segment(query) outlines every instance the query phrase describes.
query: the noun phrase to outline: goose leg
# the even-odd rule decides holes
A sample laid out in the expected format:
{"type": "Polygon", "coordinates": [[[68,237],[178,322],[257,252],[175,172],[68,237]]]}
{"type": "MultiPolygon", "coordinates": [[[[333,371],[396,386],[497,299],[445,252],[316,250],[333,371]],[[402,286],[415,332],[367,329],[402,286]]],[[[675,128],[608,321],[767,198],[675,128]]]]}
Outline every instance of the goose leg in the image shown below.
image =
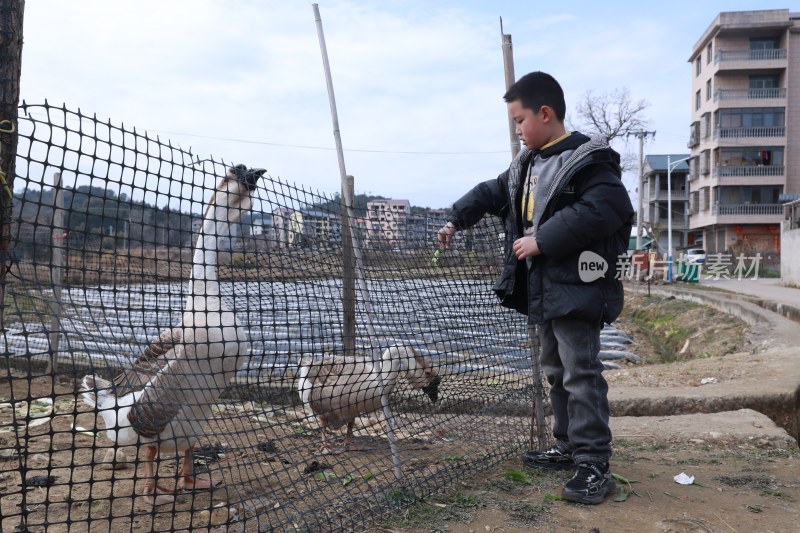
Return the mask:
{"type": "Polygon", "coordinates": [[[346,435],[340,447],[340,451],[344,451],[348,450],[350,442],[352,438],[352,434],[355,420],[352,420],[347,423],[347,430],[346,435]]]}
{"type": "Polygon", "coordinates": [[[326,439],[327,425],[323,423],[323,442],[320,451],[323,454],[338,454],[348,450],[350,441],[352,437],[352,433],[355,421],[353,420],[347,423],[347,433],[341,445],[337,448],[332,448],[326,439]]]}
{"type": "Polygon", "coordinates": [[[185,451],[181,469],[179,473],[178,488],[181,490],[192,490],[197,489],[202,490],[209,489],[219,484],[220,480],[213,478],[210,473],[206,477],[204,474],[202,478],[194,476],[194,457],[193,452],[194,446],[192,446],[185,451]]]}
{"type": "Polygon", "coordinates": [[[145,477],[145,485],[142,494],[147,502],[155,506],[175,502],[174,492],[157,484],[155,463],[158,453],[157,446],[145,446],[145,461],[144,465],[145,477]]]}
{"type": "Polygon", "coordinates": [[[334,453],[330,446],[328,442],[328,437],[329,431],[327,422],[323,419],[320,419],[320,424],[322,428],[322,441],[318,451],[323,454],[330,454],[334,453]]]}

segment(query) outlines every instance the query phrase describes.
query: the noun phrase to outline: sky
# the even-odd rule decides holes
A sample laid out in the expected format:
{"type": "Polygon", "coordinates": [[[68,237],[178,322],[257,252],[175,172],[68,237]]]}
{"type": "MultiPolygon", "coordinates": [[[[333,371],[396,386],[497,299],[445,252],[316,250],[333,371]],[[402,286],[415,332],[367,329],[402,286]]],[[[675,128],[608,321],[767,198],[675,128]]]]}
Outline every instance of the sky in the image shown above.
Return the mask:
{"type": "MultiPolygon", "coordinates": [[[[692,69],[688,61],[692,48],[720,11],[795,8],[787,5],[762,5],[764,0],[675,0],[671,2],[576,1],[544,2],[530,1],[321,0],[317,2],[330,68],[346,173],[355,176],[355,192],[411,201],[412,205],[435,208],[447,207],[478,182],[493,178],[508,167],[511,158],[500,23],[512,39],[516,78],[536,69],[553,74],[565,90],[569,121],[575,122],[573,109],[590,90],[597,95],[627,88],[634,101],[645,100],[649,105],[643,114],[655,136],[645,142],[644,154],[688,154],[692,69]]],[[[49,102],[156,135],[197,155],[267,169],[268,176],[331,196],[341,189],[341,173],[313,3],[286,0],[36,0],[25,3],[20,99],[30,104],[49,102]]],[[[638,154],[638,140],[632,137],[615,142],[616,150],[638,154]]],[[[635,198],[636,174],[626,173],[623,180],[635,198]]]]}

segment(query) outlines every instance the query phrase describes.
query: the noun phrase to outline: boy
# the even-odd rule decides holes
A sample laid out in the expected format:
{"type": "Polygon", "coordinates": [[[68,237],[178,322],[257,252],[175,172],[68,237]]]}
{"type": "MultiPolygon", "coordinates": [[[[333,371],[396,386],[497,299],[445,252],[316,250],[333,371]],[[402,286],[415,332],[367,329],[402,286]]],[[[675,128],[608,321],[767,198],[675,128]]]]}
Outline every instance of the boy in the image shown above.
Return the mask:
{"type": "Polygon", "coordinates": [[[550,74],[533,71],[520,79],[503,95],[524,147],[507,170],[494,179],[481,183],[455,202],[444,227],[439,230],[437,240],[447,248],[456,231],[470,227],[488,213],[503,218],[506,236],[506,255],[504,269],[493,287],[503,305],[527,315],[529,324],[538,325],[543,371],[549,383],[555,444],[548,450],[526,452],[522,458],[525,466],[550,469],[577,469],[562,491],[563,499],[584,504],[599,504],[615,489],[608,463],[611,453],[611,435],[608,424],[608,386],[602,375],[603,366],[598,357],[601,325],[615,321],[623,306],[623,288],[614,271],[620,255],[626,252],[634,212],[627,192],[622,183],[618,154],[602,139],[564,130],[566,107],[562,88],[550,74]],[[607,266],[604,272],[585,269],[588,263],[607,266]]]}

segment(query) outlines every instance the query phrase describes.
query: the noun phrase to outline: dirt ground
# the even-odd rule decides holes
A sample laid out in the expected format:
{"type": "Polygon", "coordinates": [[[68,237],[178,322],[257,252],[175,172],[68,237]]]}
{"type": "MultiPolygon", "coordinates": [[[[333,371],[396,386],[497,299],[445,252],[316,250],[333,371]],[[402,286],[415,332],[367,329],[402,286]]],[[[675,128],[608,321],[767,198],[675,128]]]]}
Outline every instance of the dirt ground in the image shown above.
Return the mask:
{"type": "MultiPolygon", "coordinates": [[[[374,531],[522,532],[526,531],[608,533],[670,532],[675,533],[718,532],[800,532],[800,455],[796,440],[764,415],[747,409],[710,415],[687,415],[664,417],[611,417],[614,452],[610,467],[617,478],[617,492],[599,506],[582,506],[559,500],[560,491],[573,472],[541,472],[523,468],[519,459],[512,459],[483,475],[459,482],[451,491],[427,500],[381,523],[374,531]],[[682,473],[695,477],[692,485],[679,484],[674,478],[682,473]]],[[[734,384],[758,365],[770,364],[754,345],[760,342],[743,322],[704,306],[688,306],[673,299],[647,299],[637,295],[627,299],[628,310],[618,324],[637,338],[632,350],[648,362],[605,373],[612,389],[617,386],[665,387],[678,385],[701,387],[707,377],[734,384]],[[660,313],[637,325],[636,321],[652,306],[660,307],[660,313]],[[658,364],[665,353],[671,354],[669,364],[658,364]],[[658,340],[654,343],[644,340],[649,336],[658,340]],[[654,335],[647,335],[646,328],[652,328],[654,335]]]]}
{"type": "MultiPolygon", "coordinates": [[[[558,495],[571,473],[538,472],[522,468],[518,459],[509,460],[476,477],[455,481],[447,491],[385,518],[370,531],[447,531],[470,532],[492,531],[669,532],[800,532],[800,455],[795,442],[763,415],[751,411],[721,414],[713,425],[721,430],[708,432],[709,419],[703,416],[612,418],[615,454],[611,462],[619,490],[601,506],[582,506],[560,501],[558,495]],[[726,417],[737,422],[737,428],[752,426],[753,431],[736,432],[725,430],[726,417]],[[673,479],[681,472],[694,477],[693,485],[681,485],[673,479]]],[[[301,502],[319,488],[316,476],[304,474],[303,467],[311,464],[316,436],[302,414],[287,410],[266,412],[258,406],[221,407],[245,412],[225,414],[237,427],[221,429],[217,433],[230,435],[221,453],[236,454],[235,436],[259,435],[259,426],[265,426],[260,443],[239,443],[250,457],[235,457],[238,464],[250,465],[251,472],[231,472],[246,480],[244,492],[228,493],[222,490],[179,497],[176,509],[149,514],[141,498],[132,498],[135,469],[114,469],[102,464],[106,450],[90,447],[93,437],[71,429],[72,416],[54,417],[51,422],[29,430],[30,475],[48,473],[69,481],[64,486],[29,488],[27,501],[34,524],[61,521],[69,514],[67,525],[46,528],[47,532],[88,531],[83,520],[90,516],[99,518],[90,531],[169,531],[193,528],[230,532],[224,525],[235,513],[257,514],[278,502],[253,500],[252,494],[270,493],[269,483],[296,486],[281,498],[284,505],[301,502]],[[305,457],[292,457],[280,442],[308,451],[305,457]],[[46,510],[40,505],[49,489],[49,501],[62,501],[46,510]],[[270,475],[254,475],[269,469],[270,475]]],[[[702,307],[679,313],[672,330],[687,328],[682,334],[690,340],[682,357],[671,365],[653,364],[660,349],[638,340],[634,350],[649,362],[608,373],[610,383],[652,383],[670,379],[694,383],[706,375],[703,365],[696,370],[683,366],[690,357],[700,357],[712,367],[727,359],[736,360],[748,352],[746,326],[721,313],[712,313],[702,307]],[[702,353],[693,347],[703,344],[702,353]]],[[[0,434],[0,506],[3,532],[13,531],[20,481],[15,475],[17,459],[9,448],[13,434],[0,434]]],[[[54,385],[46,378],[36,378],[28,391],[14,390],[14,397],[42,397],[55,394],[54,415],[73,412],[75,383],[68,379],[54,385]]],[[[467,440],[437,439],[437,453],[452,457],[477,451],[467,440]]],[[[444,466],[423,460],[424,451],[410,452],[415,445],[424,450],[426,439],[438,436],[406,436],[407,453],[418,453],[421,461],[413,467],[433,470],[444,466]]],[[[366,474],[352,483],[366,482],[368,471],[376,471],[375,457],[364,453],[358,461],[351,461],[351,471],[366,474]]],[[[382,425],[360,420],[360,446],[380,437],[382,425]]],[[[175,461],[162,462],[160,474],[174,483],[175,461]]],[[[76,423],[91,427],[85,411],[76,423]]],[[[28,381],[20,378],[13,386],[27,387],[28,381]]],[[[46,531],[40,526],[29,531],[46,531]]]]}
{"type": "Polygon", "coordinates": [[[645,439],[633,435],[615,439],[615,453],[611,465],[617,480],[618,491],[601,505],[585,506],[558,500],[561,489],[570,476],[570,472],[539,472],[522,468],[518,460],[512,460],[479,477],[461,481],[452,491],[425,501],[381,524],[375,531],[521,532],[526,531],[598,533],[695,532],[788,533],[800,532],[800,454],[797,449],[783,450],[746,442],[710,443],[645,439]],[[695,477],[693,485],[680,485],[673,478],[682,473],[695,477]]]}

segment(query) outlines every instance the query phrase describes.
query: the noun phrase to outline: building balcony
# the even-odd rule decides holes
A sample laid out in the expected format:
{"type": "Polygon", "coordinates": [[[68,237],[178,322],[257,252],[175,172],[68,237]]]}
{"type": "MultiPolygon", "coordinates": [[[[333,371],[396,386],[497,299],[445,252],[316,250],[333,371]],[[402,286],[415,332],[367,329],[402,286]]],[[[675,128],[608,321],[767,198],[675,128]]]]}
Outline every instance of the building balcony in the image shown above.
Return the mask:
{"type": "Polygon", "coordinates": [[[745,216],[771,216],[783,214],[783,208],[782,204],[719,204],[712,207],[712,214],[722,216],[728,215],[745,216]]]}
{"type": "Polygon", "coordinates": [[[649,197],[649,201],[665,201],[665,202],[669,199],[673,202],[688,202],[688,191],[679,191],[677,190],[673,191],[668,195],[667,190],[660,190],[656,193],[655,191],[651,191],[649,197]]]}
{"type": "Polygon", "coordinates": [[[739,50],[718,50],[715,56],[715,64],[719,70],[756,69],[786,68],[788,64],[787,55],[787,49],[779,49],[739,50]]]}
{"type": "Polygon", "coordinates": [[[785,127],[781,126],[779,127],[722,127],[714,129],[714,139],[731,139],[754,138],[772,138],[785,136],[785,127]]]}
{"type": "Polygon", "coordinates": [[[787,92],[786,88],[760,88],[756,89],[718,89],[714,94],[714,102],[724,102],[729,105],[735,105],[736,101],[740,101],[743,106],[765,103],[759,101],[770,101],[769,104],[775,104],[774,100],[785,100],[787,96],[787,92]]]}
{"type": "MultiPolygon", "coordinates": [[[[673,231],[681,231],[689,229],[689,224],[682,214],[674,217],[671,222],[671,226],[673,231]]],[[[665,233],[668,225],[668,221],[666,216],[662,216],[653,223],[653,225],[659,228],[665,233]]]]}
{"type": "Polygon", "coordinates": [[[777,165],[751,165],[747,166],[715,166],[713,177],[718,178],[745,177],[784,177],[785,167],[777,165]]]}

